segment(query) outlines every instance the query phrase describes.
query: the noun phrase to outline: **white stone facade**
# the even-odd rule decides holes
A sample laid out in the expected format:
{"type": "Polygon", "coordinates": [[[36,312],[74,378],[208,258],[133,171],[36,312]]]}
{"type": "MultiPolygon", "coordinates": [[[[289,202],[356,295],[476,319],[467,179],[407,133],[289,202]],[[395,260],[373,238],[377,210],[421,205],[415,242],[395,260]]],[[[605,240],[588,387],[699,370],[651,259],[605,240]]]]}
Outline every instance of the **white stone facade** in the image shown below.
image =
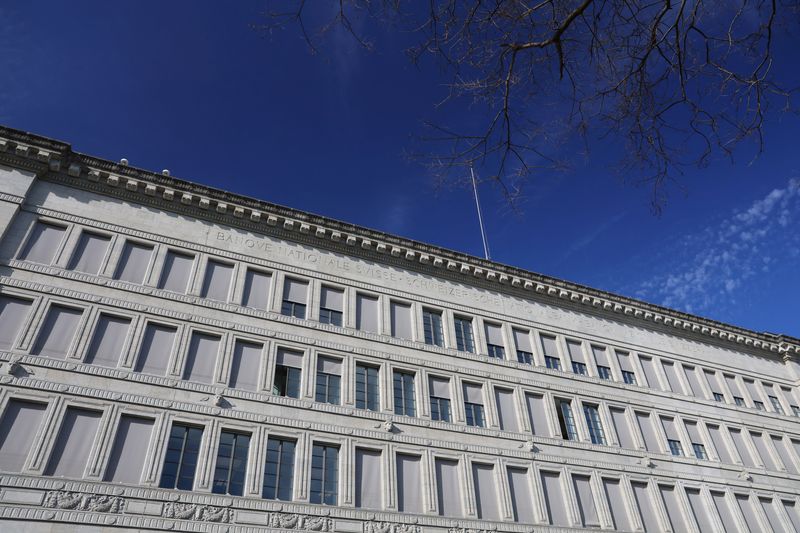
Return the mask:
{"type": "Polygon", "coordinates": [[[285,530],[355,533],[434,533],[568,531],[592,528],[613,531],[800,531],[800,340],[785,336],[753,332],[404,239],[75,153],[66,144],[0,127],[0,531],[109,531],[158,530],[226,532],[285,530]]]}

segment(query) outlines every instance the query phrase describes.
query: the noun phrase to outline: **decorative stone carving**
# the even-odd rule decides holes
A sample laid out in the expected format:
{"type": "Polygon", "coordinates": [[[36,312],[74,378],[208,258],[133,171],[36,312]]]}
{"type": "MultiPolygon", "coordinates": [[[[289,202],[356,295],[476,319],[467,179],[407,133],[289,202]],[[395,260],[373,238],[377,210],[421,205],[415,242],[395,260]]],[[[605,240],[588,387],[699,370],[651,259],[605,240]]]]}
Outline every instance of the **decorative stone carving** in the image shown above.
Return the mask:
{"type": "Polygon", "coordinates": [[[165,518],[221,523],[229,523],[231,520],[231,511],[229,508],[207,505],[173,502],[165,504],[162,516],[165,518]]]}
{"type": "Polygon", "coordinates": [[[325,533],[333,530],[332,518],[323,516],[310,516],[299,514],[274,512],[269,514],[268,524],[270,528],[310,531],[320,532],[325,533]]]}
{"type": "Polygon", "coordinates": [[[402,524],[387,522],[369,521],[364,523],[363,533],[420,533],[420,526],[413,524],[402,524]]]}
{"type": "Polygon", "coordinates": [[[449,528],[447,533],[492,533],[488,530],[460,527],[456,527],[454,528],[449,528]]]}
{"type": "Polygon", "coordinates": [[[90,494],[57,490],[46,492],[43,505],[48,508],[87,511],[109,513],[120,513],[124,508],[124,499],[117,496],[90,494]]]}

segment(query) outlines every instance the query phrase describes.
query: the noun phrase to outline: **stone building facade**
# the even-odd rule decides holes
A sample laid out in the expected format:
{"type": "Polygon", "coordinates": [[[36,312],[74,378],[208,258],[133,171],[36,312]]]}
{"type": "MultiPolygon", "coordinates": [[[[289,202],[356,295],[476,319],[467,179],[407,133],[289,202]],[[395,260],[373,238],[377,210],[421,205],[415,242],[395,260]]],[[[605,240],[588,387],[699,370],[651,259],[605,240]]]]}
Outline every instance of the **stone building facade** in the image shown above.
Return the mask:
{"type": "Polygon", "coordinates": [[[455,533],[599,530],[699,532],[800,531],[800,340],[750,331],[428,245],[77,153],[68,144],[6,128],[0,130],[0,530],[41,532],[162,530],[230,533],[279,530],[355,533],[455,533]]]}

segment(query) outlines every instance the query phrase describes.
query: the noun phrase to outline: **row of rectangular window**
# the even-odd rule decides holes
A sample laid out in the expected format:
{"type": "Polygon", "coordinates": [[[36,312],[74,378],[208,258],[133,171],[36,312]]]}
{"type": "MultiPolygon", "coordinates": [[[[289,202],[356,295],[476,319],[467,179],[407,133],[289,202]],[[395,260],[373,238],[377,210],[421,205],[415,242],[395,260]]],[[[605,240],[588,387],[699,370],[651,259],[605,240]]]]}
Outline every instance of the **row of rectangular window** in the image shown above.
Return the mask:
{"type": "MultiPolygon", "coordinates": [[[[640,524],[649,531],[671,527],[673,531],[683,531],[695,525],[703,532],[714,520],[709,511],[734,532],[738,523],[756,531],[767,526],[778,532],[787,517],[796,526],[800,520],[796,503],[792,498],[779,498],[698,487],[685,487],[686,505],[680,506],[680,488],[655,481],[633,480],[629,486],[625,479],[509,463],[501,477],[495,476],[498,464],[468,461],[477,518],[489,520],[511,519],[523,523],[548,523],[555,526],[610,527],[628,531],[640,524]],[[500,492],[507,491],[514,516],[503,516],[500,492]],[[754,504],[760,505],[764,514],[760,516],[754,504]],[[609,516],[611,523],[601,521],[601,516],[609,516]],[[661,524],[659,516],[669,521],[661,524]]],[[[50,476],[80,479],[85,476],[92,442],[97,438],[102,412],[84,408],[67,407],[43,474],[50,476]]],[[[102,480],[115,483],[140,484],[153,434],[154,419],[121,415],[102,480]]],[[[21,399],[9,400],[0,423],[0,471],[23,472],[37,432],[44,418],[45,404],[21,399]]],[[[205,428],[173,421],[166,444],[159,481],[161,489],[194,490],[205,428]]],[[[211,493],[245,496],[245,483],[252,470],[249,466],[251,439],[250,433],[223,429],[219,432],[211,493]]],[[[297,440],[269,436],[266,446],[260,497],[292,502],[295,498],[297,440]]],[[[335,443],[312,441],[308,489],[310,503],[338,506],[340,485],[340,447],[335,443]]],[[[354,466],[355,507],[384,510],[382,450],[356,447],[354,466]]],[[[466,517],[463,499],[466,494],[459,471],[463,460],[433,457],[437,514],[448,517],[466,517]]],[[[397,452],[394,461],[398,512],[424,513],[422,456],[397,452]]]]}
{"type": "MultiPolygon", "coordinates": [[[[721,382],[716,371],[705,369],[698,375],[699,368],[661,358],[662,376],[652,356],[639,355],[638,360],[644,380],[637,380],[637,371],[629,352],[614,349],[622,383],[637,385],[641,381],[650,387],[705,398],[709,389],[709,399],[747,407],[745,396],[735,376],[726,374],[721,382]]],[[[20,259],[49,264],[53,262],[67,228],[39,220],[34,226],[19,255],[20,259]]],[[[109,250],[111,236],[82,230],[68,263],[68,268],[98,275],[109,250]]],[[[562,356],[557,337],[541,333],[539,337],[545,367],[560,371],[563,359],[569,360],[574,374],[591,375],[582,341],[566,339],[566,351],[562,356]]],[[[151,265],[155,246],[126,239],[114,274],[114,278],[135,283],[143,283],[151,265]]],[[[182,294],[187,292],[196,256],[171,249],[166,252],[157,287],[182,294]]],[[[790,388],[769,384],[761,384],[774,394],[759,395],[754,379],[741,378],[755,408],[767,412],[767,403],[774,413],[800,416],[800,408],[790,388]]],[[[214,300],[230,301],[235,264],[208,259],[200,292],[201,296],[214,300]]],[[[241,306],[268,309],[272,273],[247,268],[243,283],[241,306]]],[[[306,319],[309,281],[297,278],[285,277],[281,306],[281,314],[306,319]]],[[[345,288],[322,285],[320,292],[319,321],[338,326],[343,326],[345,288]]],[[[380,332],[379,323],[380,308],[378,296],[358,292],[356,296],[356,328],[374,333],[380,332]]],[[[391,300],[390,305],[391,335],[411,340],[412,336],[412,307],[409,303],[391,300]]],[[[442,311],[424,307],[422,311],[423,339],[427,345],[446,346],[442,311]]],[[[455,349],[475,354],[476,348],[472,318],[454,314],[455,349]]],[[[483,321],[487,353],[490,358],[506,359],[506,352],[502,325],[483,321]]],[[[530,341],[531,331],[512,328],[518,361],[527,364],[535,364],[533,345],[530,341]]],[[[591,344],[598,378],[612,381],[614,375],[606,348],[591,344]]]]}

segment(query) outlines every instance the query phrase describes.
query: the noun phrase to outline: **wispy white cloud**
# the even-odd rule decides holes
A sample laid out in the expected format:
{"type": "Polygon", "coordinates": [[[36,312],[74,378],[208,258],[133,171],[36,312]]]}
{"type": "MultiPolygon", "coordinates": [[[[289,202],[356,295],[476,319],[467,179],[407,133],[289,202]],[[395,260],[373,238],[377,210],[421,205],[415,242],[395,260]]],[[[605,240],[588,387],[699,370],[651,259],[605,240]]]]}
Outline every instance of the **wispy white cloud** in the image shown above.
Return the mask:
{"type": "Polygon", "coordinates": [[[754,277],[768,275],[774,265],[786,259],[791,260],[800,256],[800,179],[791,179],[784,188],[776,189],[754,202],[746,209],[732,213],[720,222],[674,242],[661,251],[662,261],[650,278],[623,291],[639,298],[689,312],[702,314],[712,310],[717,313],[732,305],[746,292],[749,283],[754,277]]]}

